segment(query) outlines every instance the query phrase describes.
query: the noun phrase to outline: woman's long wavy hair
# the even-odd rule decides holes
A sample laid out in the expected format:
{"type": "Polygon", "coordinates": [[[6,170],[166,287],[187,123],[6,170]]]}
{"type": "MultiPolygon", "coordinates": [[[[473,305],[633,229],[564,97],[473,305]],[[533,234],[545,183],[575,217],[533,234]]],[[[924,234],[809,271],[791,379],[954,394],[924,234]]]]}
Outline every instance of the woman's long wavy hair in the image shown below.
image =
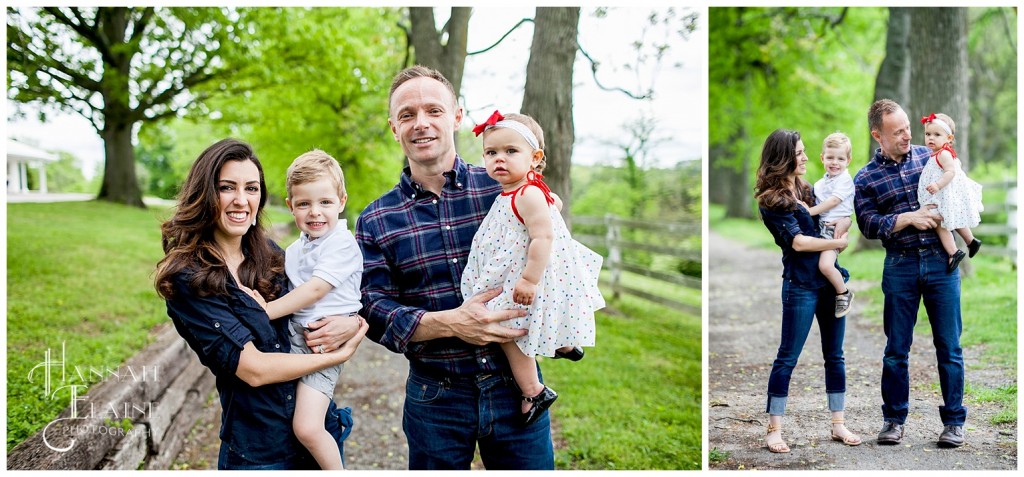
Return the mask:
{"type": "Polygon", "coordinates": [[[161,297],[168,299],[174,297],[174,277],[185,269],[194,272],[189,283],[190,289],[199,296],[222,295],[227,294],[226,286],[230,272],[214,238],[220,212],[218,182],[221,169],[227,161],[252,161],[259,171],[261,197],[256,215],[257,223],[242,237],[242,250],[245,257],[237,272],[242,285],[256,290],[269,301],[277,297],[280,288],[275,279],[284,271],[283,256],[272,248],[261,224],[263,211],[267,198],[263,169],[249,144],[233,139],[223,139],[204,150],[192,166],[177,198],[178,205],[173,216],[161,225],[163,249],[166,255],[156,266],[155,288],[161,297]]]}
{"type": "Polygon", "coordinates": [[[761,160],[757,173],[755,192],[755,197],[759,206],[772,210],[794,210],[797,205],[797,198],[808,204],[813,204],[813,194],[809,182],[797,176],[796,181],[799,197],[794,192],[790,185],[797,164],[795,150],[797,143],[800,139],[800,135],[797,131],[782,129],[777,129],[769,135],[763,146],[761,154],[761,160]]]}

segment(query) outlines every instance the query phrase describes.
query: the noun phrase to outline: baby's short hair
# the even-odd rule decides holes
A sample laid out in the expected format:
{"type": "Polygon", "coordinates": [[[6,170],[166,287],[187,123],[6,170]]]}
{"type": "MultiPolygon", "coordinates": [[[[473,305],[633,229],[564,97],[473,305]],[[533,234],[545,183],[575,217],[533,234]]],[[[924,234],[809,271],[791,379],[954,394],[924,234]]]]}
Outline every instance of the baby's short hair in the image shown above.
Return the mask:
{"type": "Polygon", "coordinates": [[[330,179],[337,189],[339,198],[346,196],[344,177],[342,170],[336,159],[320,149],[314,149],[301,155],[294,160],[287,170],[286,177],[286,185],[287,193],[291,198],[293,186],[313,182],[325,177],[330,179]]]}
{"type": "Polygon", "coordinates": [[[852,147],[850,139],[843,133],[837,131],[827,136],[823,142],[823,148],[840,148],[844,150],[848,160],[852,159],[852,147]]]}
{"type": "MultiPolygon", "coordinates": [[[[543,131],[540,125],[531,117],[527,115],[519,113],[511,113],[504,116],[504,120],[516,121],[524,125],[536,136],[538,143],[538,149],[543,150],[545,149],[545,143],[543,131]]],[[[533,170],[541,174],[546,166],[546,156],[533,170]]]]}

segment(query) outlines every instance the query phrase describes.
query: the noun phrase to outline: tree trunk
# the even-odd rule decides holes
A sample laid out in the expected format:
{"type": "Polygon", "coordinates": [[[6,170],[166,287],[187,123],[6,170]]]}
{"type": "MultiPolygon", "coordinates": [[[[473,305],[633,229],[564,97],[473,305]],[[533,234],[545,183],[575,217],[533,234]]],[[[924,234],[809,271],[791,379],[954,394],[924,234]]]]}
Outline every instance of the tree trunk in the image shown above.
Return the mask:
{"type": "MultiPolygon", "coordinates": [[[[968,96],[969,91],[968,76],[969,65],[967,52],[968,28],[968,14],[966,8],[913,8],[911,12],[911,29],[915,34],[910,44],[911,64],[911,99],[914,111],[907,110],[915,136],[920,134],[917,143],[923,143],[923,126],[919,121],[920,117],[935,112],[948,114],[955,123],[955,148],[965,170],[969,168],[968,143],[970,127],[968,96]]],[[[968,259],[959,266],[962,274],[970,274],[971,268],[968,259]]],[[[959,246],[962,242],[958,234],[951,230],[959,246]]]]}
{"type": "MultiPolygon", "coordinates": [[[[880,66],[876,79],[874,100],[887,98],[895,101],[906,108],[910,108],[910,60],[908,43],[910,28],[910,15],[912,8],[900,7],[890,7],[887,31],[886,48],[886,54],[880,66]]],[[[869,158],[878,146],[872,138],[868,143],[869,158]]]]}
{"type": "MultiPolygon", "coordinates": [[[[910,20],[912,8],[900,7],[890,7],[887,29],[886,54],[881,64],[877,75],[874,96],[875,101],[886,98],[895,101],[904,107],[909,108],[911,103],[910,86],[910,54],[909,50],[910,20]]],[[[869,239],[861,235],[857,242],[857,250],[881,249],[881,241],[876,239],[869,239]]],[[[866,157],[870,159],[879,146],[873,138],[868,140],[866,157]]]]}
{"type": "MultiPolygon", "coordinates": [[[[727,198],[725,216],[729,218],[753,218],[752,204],[752,193],[750,183],[751,157],[757,157],[759,151],[750,147],[752,141],[730,141],[731,144],[745,143],[743,150],[737,152],[733,147],[729,147],[733,155],[739,154],[739,167],[726,167],[728,180],[731,185],[727,198]]],[[[736,133],[737,139],[750,137],[747,118],[752,117],[752,79],[750,73],[746,73],[743,78],[745,93],[744,110],[740,122],[740,126],[736,133]]]]}
{"type": "Polygon", "coordinates": [[[524,95],[521,111],[531,116],[541,125],[545,136],[547,164],[544,175],[546,181],[554,192],[560,196],[563,202],[562,214],[568,226],[571,207],[571,158],[574,141],[572,82],[574,65],[577,49],[577,36],[580,7],[561,7],[553,8],[537,7],[536,12],[534,34],[528,63],[524,95]]]}
{"type": "Polygon", "coordinates": [[[910,48],[911,60],[911,99],[912,109],[907,110],[915,136],[920,133],[918,143],[923,142],[923,125],[919,123],[919,118],[930,113],[944,113],[953,118],[956,128],[954,146],[963,165],[967,170],[969,162],[968,154],[970,123],[968,104],[968,58],[967,54],[968,16],[966,8],[912,8],[911,13],[911,31],[915,32],[910,48]]]}
{"type": "Polygon", "coordinates": [[[410,7],[411,39],[415,54],[415,63],[433,68],[441,72],[452,83],[457,97],[460,95],[465,60],[467,52],[468,24],[472,9],[468,7],[452,7],[450,18],[446,25],[447,41],[443,43],[443,33],[436,30],[433,7],[410,7]]]}
{"type": "MultiPolygon", "coordinates": [[[[141,190],[136,174],[135,156],[132,144],[132,131],[134,123],[139,119],[130,106],[130,64],[135,51],[112,49],[109,55],[104,56],[103,76],[101,86],[104,108],[104,125],[100,133],[104,141],[105,157],[104,176],[98,199],[118,203],[144,208],[141,190]]],[[[97,15],[102,15],[107,21],[100,22],[103,36],[116,45],[124,43],[129,14],[129,10],[125,8],[98,9],[97,15]]]]}

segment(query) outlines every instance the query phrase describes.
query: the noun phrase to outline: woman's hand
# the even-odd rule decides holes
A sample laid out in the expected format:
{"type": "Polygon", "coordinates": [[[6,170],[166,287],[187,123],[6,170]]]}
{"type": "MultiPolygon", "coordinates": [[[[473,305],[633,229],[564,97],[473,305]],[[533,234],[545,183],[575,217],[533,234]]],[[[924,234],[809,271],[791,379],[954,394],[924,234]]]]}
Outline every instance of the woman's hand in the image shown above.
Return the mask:
{"type": "Polygon", "coordinates": [[[323,344],[324,352],[331,352],[342,348],[345,343],[355,337],[362,326],[366,324],[365,320],[360,315],[334,315],[322,318],[306,325],[311,331],[305,332],[306,343],[309,348],[315,352],[319,352],[319,346],[323,344]]]}
{"type": "Polygon", "coordinates": [[[518,304],[525,305],[531,305],[535,298],[537,290],[537,284],[532,283],[524,278],[520,278],[516,283],[513,290],[513,301],[518,304]]]}
{"type": "Polygon", "coordinates": [[[849,232],[844,232],[836,239],[840,240],[842,245],[836,249],[837,254],[842,252],[849,246],[848,239],[849,232]]]}

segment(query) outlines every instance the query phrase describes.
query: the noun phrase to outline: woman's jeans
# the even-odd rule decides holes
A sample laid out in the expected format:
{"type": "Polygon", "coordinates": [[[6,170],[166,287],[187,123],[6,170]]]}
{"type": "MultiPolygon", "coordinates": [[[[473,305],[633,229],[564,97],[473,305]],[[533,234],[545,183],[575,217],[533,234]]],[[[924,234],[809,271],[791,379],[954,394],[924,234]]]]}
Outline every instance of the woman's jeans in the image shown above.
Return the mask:
{"type": "Polygon", "coordinates": [[[482,462],[488,470],[553,470],[554,464],[549,415],[546,410],[538,420],[527,426],[522,426],[521,407],[521,393],[510,374],[484,374],[466,377],[431,376],[411,365],[406,390],[403,423],[409,447],[409,466],[410,470],[470,469],[478,443],[482,462]]]}
{"type": "Polygon", "coordinates": [[[967,412],[962,404],[964,385],[964,367],[960,338],[962,327],[960,304],[960,273],[946,271],[948,257],[940,247],[903,251],[888,251],[885,260],[882,284],[884,296],[884,330],[887,340],[884,355],[881,386],[883,420],[904,424],[909,408],[909,354],[913,339],[913,332],[922,298],[926,309],[932,332],[944,405],[938,408],[943,425],[964,425],[967,412]]]}
{"type": "Polygon", "coordinates": [[[803,288],[784,278],[781,295],[783,312],[782,316],[781,341],[768,382],[768,401],[765,411],[772,415],[784,415],[791,377],[816,315],[820,332],[825,372],[825,387],[830,411],[842,411],[844,407],[845,385],[845,363],[843,353],[843,346],[846,318],[835,319],[835,290],[830,286],[813,289],[803,288]]]}

